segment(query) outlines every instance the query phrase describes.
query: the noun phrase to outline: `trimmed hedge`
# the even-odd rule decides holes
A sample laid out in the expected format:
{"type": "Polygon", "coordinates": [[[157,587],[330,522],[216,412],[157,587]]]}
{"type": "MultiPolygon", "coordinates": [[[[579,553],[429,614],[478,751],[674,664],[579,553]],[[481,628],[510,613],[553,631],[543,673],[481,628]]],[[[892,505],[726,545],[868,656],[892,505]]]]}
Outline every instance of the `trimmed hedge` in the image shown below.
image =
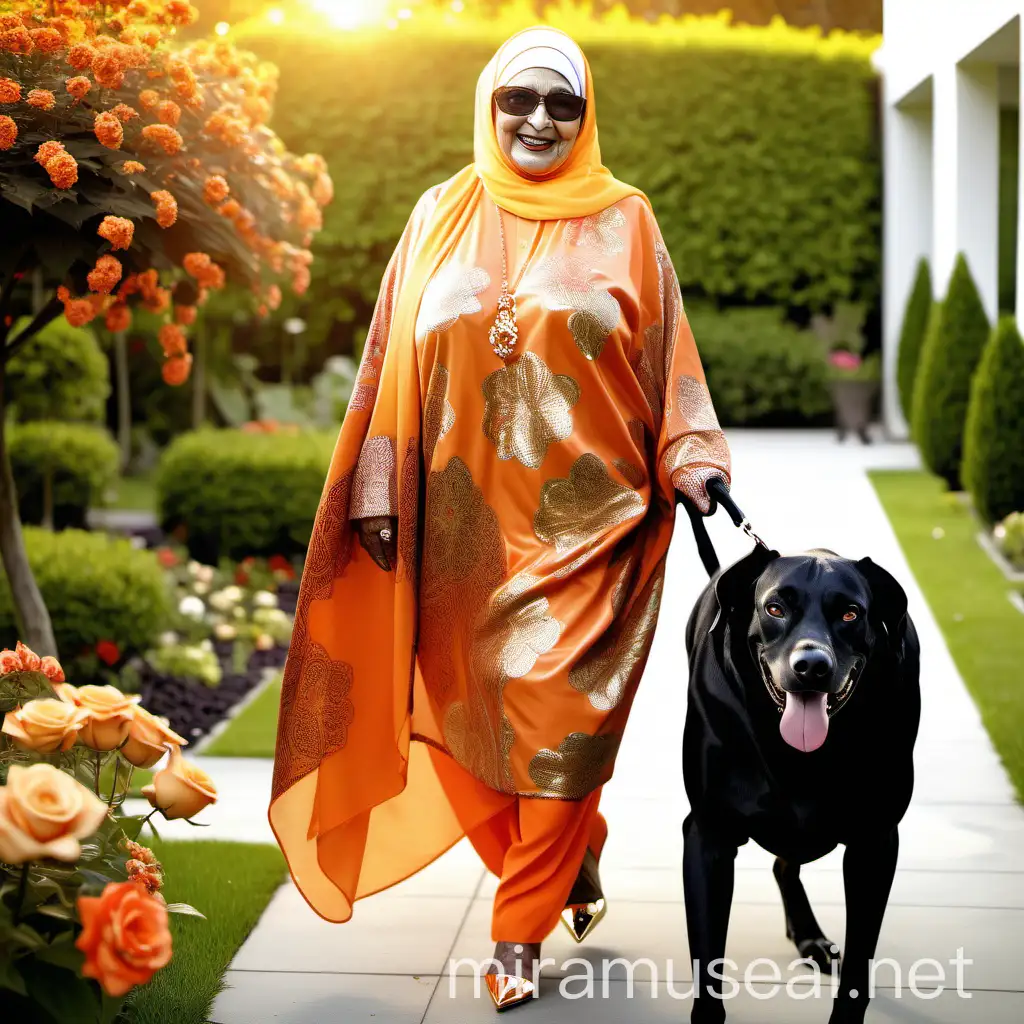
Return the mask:
{"type": "Polygon", "coordinates": [[[157,501],[163,528],[182,534],[194,559],[213,565],[225,556],[238,559],[250,556],[281,554],[288,556],[306,551],[337,433],[269,434],[210,429],[184,435],[173,442],[162,457],[157,476],[157,501]]]}
{"type": "MultiPolygon", "coordinates": [[[[99,423],[104,420],[107,400],[111,391],[108,361],[90,330],[71,326],[62,316],[46,326],[11,357],[6,370],[5,384],[7,401],[14,409],[18,421],[53,420],[99,423]]],[[[21,318],[12,330],[16,332],[29,322],[29,318],[21,318]]]]}
{"type": "MultiPolygon", "coordinates": [[[[654,25],[610,19],[598,23],[567,8],[558,10],[557,23],[584,46],[597,84],[601,149],[604,161],[617,176],[642,188],[651,199],[685,293],[710,296],[729,304],[774,304],[821,309],[842,298],[873,302],[879,294],[880,163],[875,112],[877,79],[869,58],[879,40],[835,33],[826,39],[784,25],[731,27],[721,18],[665,19],[654,25]]],[[[479,72],[508,33],[536,21],[536,13],[519,11],[518,19],[432,21],[426,9],[395,31],[339,32],[297,17],[277,27],[258,17],[238,27],[235,40],[279,65],[282,81],[275,102],[275,127],[287,145],[324,153],[338,192],[316,243],[310,290],[303,301],[289,300],[283,313],[300,312],[309,325],[308,341],[345,353],[365,332],[388,258],[419,195],[472,160],[473,92],[479,72]],[[337,96],[363,96],[342,119],[337,118],[337,96]]],[[[321,363],[324,352],[310,351],[312,363],[321,363]]]]}
{"type": "Polygon", "coordinates": [[[964,428],[970,395],[971,381],[991,332],[991,327],[964,256],[960,254],[951,279],[947,296],[936,316],[932,318],[922,351],[915,383],[912,416],[912,432],[925,464],[931,472],[943,478],[952,490],[960,490],[964,428]]]}
{"type": "Polygon", "coordinates": [[[919,364],[921,351],[927,331],[933,305],[932,284],[929,261],[923,257],[919,262],[914,284],[907,305],[899,342],[897,376],[898,391],[903,415],[909,421],[912,415],[914,382],[919,364]]]}
{"type": "Polygon", "coordinates": [[[12,431],[9,452],[18,491],[20,514],[24,523],[43,523],[45,483],[48,475],[52,489],[53,528],[85,527],[87,509],[102,506],[107,490],[116,482],[119,465],[119,448],[105,428],[88,424],[40,421],[17,425],[12,431]]]}
{"type": "Polygon", "coordinates": [[[972,384],[964,441],[963,477],[977,510],[987,522],[993,523],[1016,511],[1024,511],[1024,344],[1013,316],[1001,318],[986,347],[972,384]]]}
{"type": "Polygon", "coordinates": [[[686,311],[697,345],[717,414],[723,426],[754,426],[765,427],[823,425],[831,422],[832,410],[826,359],[822,345],[815,336],[784,321],[782,310],[770,308],[735,309],[719,312],[702,304],[686,303],[686,311]]]}
{"type": "MultiPolygon", "coordinates": [[[[90,655],[100,640],[114,641],[123,655],[147,649],[166,625],[170,612],[170,597],[164,574],[152,552],[136,549],[129,542],[103,534],[72,530],[56,533],[29,526],[24,531],[29,562],[51,616],[62,661],[71,680],[81,682],[83,677],[71,673],[75,659],[96,663],[90,655]]],[[[13,606],[6,578],[0,575],[0,645],[12,648],[19,637],[13,606]]]]}

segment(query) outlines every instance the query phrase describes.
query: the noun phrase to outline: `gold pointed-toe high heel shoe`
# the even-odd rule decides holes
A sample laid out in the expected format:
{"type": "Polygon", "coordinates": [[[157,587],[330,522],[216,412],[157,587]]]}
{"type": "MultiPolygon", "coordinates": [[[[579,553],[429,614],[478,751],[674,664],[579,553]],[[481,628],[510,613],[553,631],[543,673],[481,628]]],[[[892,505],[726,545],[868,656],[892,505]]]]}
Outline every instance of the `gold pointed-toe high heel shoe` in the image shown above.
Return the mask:
{"type": "Polygon", "coordinates": [[[533,998],[536,990],[535,983],[514,975],[498,974],[486,974],[485,979],[488,991],[498,1012],[503,1012],[525,1003],[533,998]]]}
{"type": "Polygon", "coordinates": [[[561,920],[577,943],[582,943],[595,929],[607,912],[607,901],[601,894],[597,861],[592,852],[587,849],[580,871],[561,916],[561,920]]]}
{"type": "Polygon", "coordinates": [[[607,902],[603,897],[587,904],[568,904],[562,912],[561,919],[577,943],[582,943],[595,929],[607,912],[607,902]]]}

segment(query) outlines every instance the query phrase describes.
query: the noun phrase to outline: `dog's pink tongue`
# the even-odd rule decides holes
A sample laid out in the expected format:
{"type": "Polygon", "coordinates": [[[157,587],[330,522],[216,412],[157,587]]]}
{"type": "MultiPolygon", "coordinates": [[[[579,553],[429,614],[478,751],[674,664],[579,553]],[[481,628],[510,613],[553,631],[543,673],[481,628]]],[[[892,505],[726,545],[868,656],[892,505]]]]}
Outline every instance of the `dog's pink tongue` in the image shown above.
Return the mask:
{"type": "Polygon", "coordinates": [[[818,749],[825,741],[828,729],[827,694],[823,693],[796,694],[787,692],[786,703],[780,724],[780,733],[786,742],[797,749],[806,752],[818,749]]]}

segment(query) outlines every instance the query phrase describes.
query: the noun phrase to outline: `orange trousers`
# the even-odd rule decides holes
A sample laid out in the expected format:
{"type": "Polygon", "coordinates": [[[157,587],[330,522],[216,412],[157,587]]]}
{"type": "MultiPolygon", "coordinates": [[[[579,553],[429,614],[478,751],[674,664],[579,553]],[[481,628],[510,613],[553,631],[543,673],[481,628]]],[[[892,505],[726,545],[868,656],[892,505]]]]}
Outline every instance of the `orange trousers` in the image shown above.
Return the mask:
{"type": "Polygon", "coordinates": [[[467,823],[466,835],[488,869],[500,879],[493,904],[492,939],[496,942],[541,943],[555,928],[580,869],[588,846],[599,860],[607,837],[607,823],[598,810],[601,793],[600,787],[579,801],[523,797],[490,791],[481,794],[481,784],[445,754],[431,750],[433,761],[447,798],[460,821],[467,823]]]}

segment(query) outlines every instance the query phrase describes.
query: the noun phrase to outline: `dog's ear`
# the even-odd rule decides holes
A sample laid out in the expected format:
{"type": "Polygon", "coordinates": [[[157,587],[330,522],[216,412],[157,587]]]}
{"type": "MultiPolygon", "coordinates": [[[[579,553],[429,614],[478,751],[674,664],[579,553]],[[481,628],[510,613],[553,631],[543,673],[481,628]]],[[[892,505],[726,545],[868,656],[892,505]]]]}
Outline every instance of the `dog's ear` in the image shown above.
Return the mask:
{"type": "Polygon", "coordinates": [[[758,544],[745,556],[719,573],[714,584],[714,591],[719,610],[711,629],[728,620],[735,608],[747,601],[751,601],[755,583],[769,563],[780,557],[779,552],[758,544]]]}
{"type": "Polygon", "coordinates": [[[907,595],[898,581],[886,570],[872,561],[868,556],[854,563],[868,583],[872,597],[868,620],[874,622],[878,635],[886,640],[890,650],[899,658],[906,630],[908,607],[907,595]]]}

